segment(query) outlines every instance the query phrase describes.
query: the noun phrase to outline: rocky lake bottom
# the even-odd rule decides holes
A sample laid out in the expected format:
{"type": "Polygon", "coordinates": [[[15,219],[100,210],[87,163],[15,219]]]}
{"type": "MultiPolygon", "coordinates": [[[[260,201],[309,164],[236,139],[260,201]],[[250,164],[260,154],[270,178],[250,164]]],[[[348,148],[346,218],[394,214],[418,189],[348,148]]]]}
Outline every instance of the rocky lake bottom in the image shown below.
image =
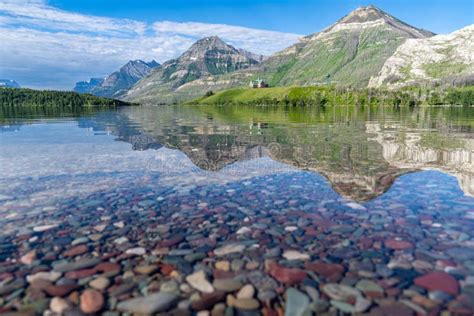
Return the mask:
{"type": "Polygon", "coordinates": [[[305,114],[304,122],[294,122],[295,110],[254,110],[244,118],[222,115],[223,109],[155,107],[60,115],[2,113],[0,134],[0,315],[116,315],[147,314],[172,315],[371,315],[472,315],[474,311],[474,143],[474,112],[453,114],[450,110],[400,113],[341,113],[305,114]]]}

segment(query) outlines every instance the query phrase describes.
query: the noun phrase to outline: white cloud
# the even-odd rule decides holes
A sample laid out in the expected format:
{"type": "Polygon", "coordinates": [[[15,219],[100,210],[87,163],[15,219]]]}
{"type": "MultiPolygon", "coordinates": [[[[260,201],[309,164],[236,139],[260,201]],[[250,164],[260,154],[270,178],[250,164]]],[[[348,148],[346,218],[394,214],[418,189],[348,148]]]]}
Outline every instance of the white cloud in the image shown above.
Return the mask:
{"type": "Polygon", "coordinates": [[[118,36],[124,36],[139,35],[143,34],[147,26],[146,23],[125,19],[116,19],[71,13],[48,6],[41,1],[22,0],[3,0],[0,4],[0,14],[11,17],[12,22],[25,26],[47,28],[47,29],[64,30],[76,32],[87,32],[107,34],[118,36]]]}
{"type": "Polygon", "coordinates": [[[239,48],[243,48],[259,54],[269,55],[284,48],[297,41],[300,35],[296,34],[247,28],[245,27],[220,24],[210,24],[194,22],[183,22],[183,23],[167,21],[153,23],[153,28],[157,33],[172,34],[177,34],[185,36],[190,36],[199,38],[216,35],[224,39],[231,44],[239,48]]]}
{"type": "Polygon", "coordinates": [[[0,5],[0,78],[14,79],[22,85],[37,88],[71,89],[76,81],[107,75],[131,59],[155,60],[162,62],[177,56],[185,50],[197,39],[208,36],[217,35],[233,45],[259,54],[270,54],[296,42],[300,35],[219,24],[211,24],[191,22],[181,23],[164,21],[148,24],[140,21],[92,16],[69,12],[52,7],[40,0],[1,0],[0,5]]]}

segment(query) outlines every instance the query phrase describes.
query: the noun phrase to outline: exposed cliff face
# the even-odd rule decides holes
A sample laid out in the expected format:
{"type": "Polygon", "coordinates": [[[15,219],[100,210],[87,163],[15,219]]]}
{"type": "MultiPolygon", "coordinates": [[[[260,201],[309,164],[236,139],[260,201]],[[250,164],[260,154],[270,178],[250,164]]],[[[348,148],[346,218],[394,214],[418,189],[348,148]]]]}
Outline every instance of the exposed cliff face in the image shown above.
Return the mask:
{"type": "Polygon", "coordinates": [[[418,83],[429,83],[440,82],[460,84],[466,83],[470,84],[474,83],[474,25],[472,25],[447,35],[438,35],[430,38],[420,39],[410,39],[400,46],[392,56],[388,58],[380,72],[370,80],[369,86],[374,87],[384,86],[395,87],[418,83]]]}
{"type": "Polygon", "coordinates": [[[138,81],[149,74],[153,69],[158,67],[161,65],[155,61],[147,62],[140,60],[133,60],[124,65],[117,71],[111,74],[104,79],[91,78],[90,81],[77,82],[74,91],[82,93],[90,93],[99,96],[119,98],[138,81]]]}
{"type": "Polygon", "coordinates": [[[218,37],[214,36],[199,40],[178,58],[165,62],[160,69],[157,70],[139,82],[129,91],[125,97],[126,99],[145,102],[155,102],[157,103],[173,101],[173,97],[181,98],[180,93],[174,94],[174,92],[184,85],[197,79],[213,75],[221,75],[248,68],[259,63],[263,57],[250,53],[227,44],[218,37]]]}

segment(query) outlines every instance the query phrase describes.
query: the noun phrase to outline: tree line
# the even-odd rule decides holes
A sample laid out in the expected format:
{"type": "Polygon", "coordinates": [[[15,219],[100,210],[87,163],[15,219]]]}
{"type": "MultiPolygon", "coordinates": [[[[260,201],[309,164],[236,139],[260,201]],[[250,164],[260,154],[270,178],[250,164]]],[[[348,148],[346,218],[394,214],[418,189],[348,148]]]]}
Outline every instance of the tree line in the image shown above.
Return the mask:
{"type": "Polygon", "coordinates": [[[76,107],[99,106],[114,106],[131,105],[131,103],[109,98],[99,97],[89,94],[80,94],[75,92],[63,91],[40,90],[9,88],[0,88],[0,106],[8,106],[12,107],[23,106],[36,106],[59,107],[76,107]]]}
{"type": "MultiPolygon", "coordinates": [[[[205,96],[196,100],[198,103],[221,104],[245,104],[254,105],[277,104],[297,106],[311,105],[320,106],[346,105],[359,106],[374,106],[385,105],[399,107],[432,106],[450,105],[451,106],[474,106],[474,86],[466,87],[435,88],[409,87],[401,89],[392,90],[384,89],[359,89],[341,88],[330,86],[312,86],[310,87],[281,87],[269,88],[270,90],[274,89],[276,93],[273,97],[268,89],[257,90],[253,90],[254,95],[251,100],[241,97],[245,94],[245,90],[240,89],[235,89],[235,93],[221,93],[207,92],[205,96]],[[285,96],[277,96],[280,89],[285,89],[285,96]]],[[[230,92],[234,90],[226,90],[230,92]]]]}

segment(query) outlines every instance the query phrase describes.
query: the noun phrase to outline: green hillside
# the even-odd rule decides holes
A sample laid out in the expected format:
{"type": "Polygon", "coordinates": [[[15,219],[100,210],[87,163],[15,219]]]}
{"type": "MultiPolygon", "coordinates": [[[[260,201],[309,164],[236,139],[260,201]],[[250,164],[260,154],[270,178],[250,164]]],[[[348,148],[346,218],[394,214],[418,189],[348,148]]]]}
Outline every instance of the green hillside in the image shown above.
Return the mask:
{"type": "Polygon", "coordinates": [[[407,88],[399,90],[367,89],[343,89],[327,86],[323,87],[277,87],[261,89],[240,88],[221,91],[214,94],[208,93],[206,96],[187,102],[187,104],[211,104],[216,105],[239,104],[269,105],[273,104],[292,105],[312,105],[323,106],[346,105],[379,105],[402,106],[443,105],[453,105],[474,106],[474,87],[441,89],[434,90],[418,88],[407,88]]]}
{"type": "Polygon", "coordinates": [[[359,89],[368,87],[370,79],[378,75],[387,61],[407,39],[422,39],[432,37],[433,33],[411,26],[373,6],[358,8],[329,27],[317,33],[306,36],[297,43],[271,56],[266,60],[251,68],[216,76],[209,76],[200,80],[191,81],[175,90],[160,91],[164,94],[155,93],[154,97],[159,100],[172,92],[174,100],[184,100],[208,90],[218,90],[248,86],[249,81],[259,78],[264,80],[271,86],[302,86],[333,85],[338,87],[359,89]]]}
{"type": "MultiPolygon", "coordinates": [[[[129,91],[125,99],[143,103],[154,104],[180,103],[202,96],[204,92],[248,87],[250,81],[262,79],[272,87],[317,87],[324,86],[347,90],[403,88],[400,92],[387,91],[386,96],[380,95],[378,99],[381,103],[390,98],[394,103],[427,104],[452,103],[469,104],[470,100],[445,100],[447,87],[454,86],[462,87],[472,85],[473,80],[471,56],[474,28],[468,27],[448,35],[440,35],[412,26],[373,6],[369,6],[356,9],[322,31],[301,38],[299,42],[257,63],[244,58],[244,63],[239,67],[242,57],[239,51],[217,39],[210,40],[214,44],[210,46],[197,43],[189,50],[176,60],[165,63],[162,69],[143,79],[129,91]],[[419,96],[409,89],[419,89],[415,87],[429,88],[442,90],[439,95],[429,90],[429,95],[419,96]],[[216,59],[209,56],[221,56],[216,59]],[[228,63],[223,59],[233,61],[228,63]]],[[[236,102],[262,100],[266,98],[280,100],[280,93],[287,94],[288,89],[274,89],[263,92],[246,92],[236,98],[228,97],[228,93],[238,93],[226,91],[221,97],[236,102]],[[263,94],[257,97],[251,93],[263,94]]],[[[353,99],[341,101],[349,103],[364,103],[364,97],[374,98],[365,94],[356,93],[353,99]]],[[[327,93],[320,92],[314,99],[310,98],[309,102],[334,102],[325,100],[327,93]]],[[[322,88],[313,88],[306,91],[317,91],[322,88]]]]}

